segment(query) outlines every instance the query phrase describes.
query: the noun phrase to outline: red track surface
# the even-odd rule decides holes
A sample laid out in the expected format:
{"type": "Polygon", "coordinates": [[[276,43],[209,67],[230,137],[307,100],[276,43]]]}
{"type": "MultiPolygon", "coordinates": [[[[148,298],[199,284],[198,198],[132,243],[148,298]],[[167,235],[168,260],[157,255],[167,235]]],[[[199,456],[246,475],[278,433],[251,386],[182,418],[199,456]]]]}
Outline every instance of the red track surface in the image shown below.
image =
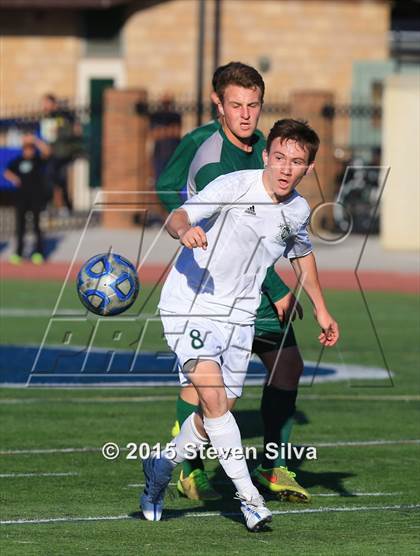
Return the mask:
{"type": "MultiPolygon", "coordinates": [[[[358,275],[363,291],[391,291],[407,293],[420,293],[420,274],[374,271],[359,271],[358,275]]],[[[37,267],[27,261],[18,266],[7,263],[1,263],[0,270],[1,278],[13,279],[13,278],[38,281],[39,280],[54,280],[63,281],[67,274],[70,264],[66,263],[49,262],[37,267]]],[[[345,270],[319,270],[321,283],[324,288],[343,290],[355,290],[359,289],[356,277],[353,271],[345,270]]],[[[154,283],[161,278],[165,270],[164,265],[151,265],[139,269],[140,281],[144,284],[154,283]]],[[[295,283],[294,273],[290,270],[282,273],[282,277],[290,286],[295,283]]],[[[82,263],[78,263],[71,269],[70,278],[74,280],[82,263]]]]}

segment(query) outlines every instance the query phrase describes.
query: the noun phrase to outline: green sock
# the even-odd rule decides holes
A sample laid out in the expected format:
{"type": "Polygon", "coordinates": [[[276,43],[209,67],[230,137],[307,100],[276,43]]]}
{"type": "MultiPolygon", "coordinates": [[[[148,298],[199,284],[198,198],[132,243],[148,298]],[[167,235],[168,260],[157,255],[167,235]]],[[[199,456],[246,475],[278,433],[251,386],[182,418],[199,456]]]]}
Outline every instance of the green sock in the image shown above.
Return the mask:
{"type": "MultiPolygon", "coordinates": [[[[180,397],[178,397],[176,405],[176,415],[180,428],[184,422],[189,416],[197,411],[199,407],[198,405],[191,404],[185,401],[180,397]]],[[[203,460],[198,456],[194,459],[189,459],[184,461],[182,465],[182,469],[184,478],[188,477],[194,469],[204,469],[203,460]]]]}

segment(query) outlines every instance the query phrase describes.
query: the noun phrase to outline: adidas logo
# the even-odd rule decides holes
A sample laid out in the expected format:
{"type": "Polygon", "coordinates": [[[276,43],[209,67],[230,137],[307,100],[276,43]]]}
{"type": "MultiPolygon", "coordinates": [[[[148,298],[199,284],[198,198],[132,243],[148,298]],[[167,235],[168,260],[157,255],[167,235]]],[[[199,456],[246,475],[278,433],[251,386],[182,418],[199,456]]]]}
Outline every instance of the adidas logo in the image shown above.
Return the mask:
{"type": "Polygon", "coordinates": [[[253,204],[252,206],[248,207],[245,211],[245,213],[250,214],[255,216],[256,214],[255,208],[253,204]]]}

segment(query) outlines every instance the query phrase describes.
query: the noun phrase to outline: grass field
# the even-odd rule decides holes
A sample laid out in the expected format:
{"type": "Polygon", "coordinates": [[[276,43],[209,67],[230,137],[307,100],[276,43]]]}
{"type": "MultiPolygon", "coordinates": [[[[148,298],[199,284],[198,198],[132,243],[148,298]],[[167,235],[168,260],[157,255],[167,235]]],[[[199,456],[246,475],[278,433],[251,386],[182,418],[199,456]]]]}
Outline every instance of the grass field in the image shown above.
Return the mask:
{"type": "MultiPolygon", "coordinates": [[[[2,498],[0,551],[2,555],[155,554],[280,554],[327,555],[414,554],[418,553],[420,494],[418,466],[420,445],[419,416],[420,397],[419,302],[413,295],[369,293],[366,300],[388,365],[394,375],[391,381],[316,384],[301,388],[293,443],[317,446],[318,459],[294,465],[299,479],[313,494],[312,504],[303,506],[270,499],[269,506],[275,513],[271,529],[255,536],[244,529],[232,491],[217,463],[210,461],[208,466],[224,501],[204,504],[177,497],[174,486],[166,501],[166,519],[156,524],[138,519],[138,494],[144,480],[139,459],[127,460],[126,444],[167,442],[175,411],[176,389],[167,387],[87,389],[0,389],[1,432],[0,475],[2,498]],[[121,446],[121,456],[115,461],[104,460],[99,448],[109,440],[121,446]]],[[[59,283],[2,282],[2,316],[1,339],[2,344],[36,344],[41,341],[59,290],[59,283]],[[29,308],[27,317],[18,311],[29,308]]],[[[324,360],[385,366],[359,293],[330,291],[326,293],[332,311],[341,324],[343,337],[339,348],[325,354],[324,360]]],[[[245,445],[261,447],[261,428],[258,408],[260,388],[248,387],[236,410],[245,445]]],[[[316,360],[320,353],[315,340],[317,330],[306,304],[306,318],[295,327],[305,360],[316,360]]],[[[146,287],[131,313],[153,313],[157,293],[141,308],[150,291],[146,287]]],[[[70,287],[65,293],[60,309],[74,310],[80,307],[70,287]]],[[[128,345],[141,324],[141,315],[125,336],[128,345]]],[[[159,333],[148,340],[147,349],[161,349],[159,333]]],[[[98,345],[106,346],[110,337],[98,338],[98,345]]],[[[51,343],[60,340],[51,336],[51,343]]]]}

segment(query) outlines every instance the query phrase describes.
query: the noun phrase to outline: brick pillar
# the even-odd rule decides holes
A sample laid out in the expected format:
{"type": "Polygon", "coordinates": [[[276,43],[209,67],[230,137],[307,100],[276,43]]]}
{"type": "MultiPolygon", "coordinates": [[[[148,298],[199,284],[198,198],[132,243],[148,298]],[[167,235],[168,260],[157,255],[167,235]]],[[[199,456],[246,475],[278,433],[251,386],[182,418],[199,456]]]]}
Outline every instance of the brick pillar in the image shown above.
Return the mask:
{"type": "Polygon", "coordinates": [[[147,96],[145,90],[123,90],[107,89],[104,94],[103,135],[103,177],[102,186],[103,194],[102,199],[105,203],[102,224],[108,228],[125,228],[134,227],[134,216],[144,214],[147,203],[146,195],[130,195],[122,192],[140,192],[149,190],[149,163],[146,147],[149,128],[149,120],[147,114],[137,114],[136,105],[146,101],[147,96]]]}
{"type": "MultiPolygon", "coordinates": [[[[309,90],[293,92],[291,96],[291,111],[292,117],[308,121],[309,125],[316,131],[320,138],[320,147],[316,158],[315,169],[316,173],[306,177],[298,187],[298,191],[304,196],[312,208],[323,202],[334,201],[335,189],[335,172],[333,126],[333,119],[323,116],[323,108],[327,105],[334,105],[334,95],[326,91],[314,91],[309,90]]],[[[331,228],[332,210],[330,205],[326,210],[320,210],[316,215],[322,219],[324,226],[331,228]]]]}

